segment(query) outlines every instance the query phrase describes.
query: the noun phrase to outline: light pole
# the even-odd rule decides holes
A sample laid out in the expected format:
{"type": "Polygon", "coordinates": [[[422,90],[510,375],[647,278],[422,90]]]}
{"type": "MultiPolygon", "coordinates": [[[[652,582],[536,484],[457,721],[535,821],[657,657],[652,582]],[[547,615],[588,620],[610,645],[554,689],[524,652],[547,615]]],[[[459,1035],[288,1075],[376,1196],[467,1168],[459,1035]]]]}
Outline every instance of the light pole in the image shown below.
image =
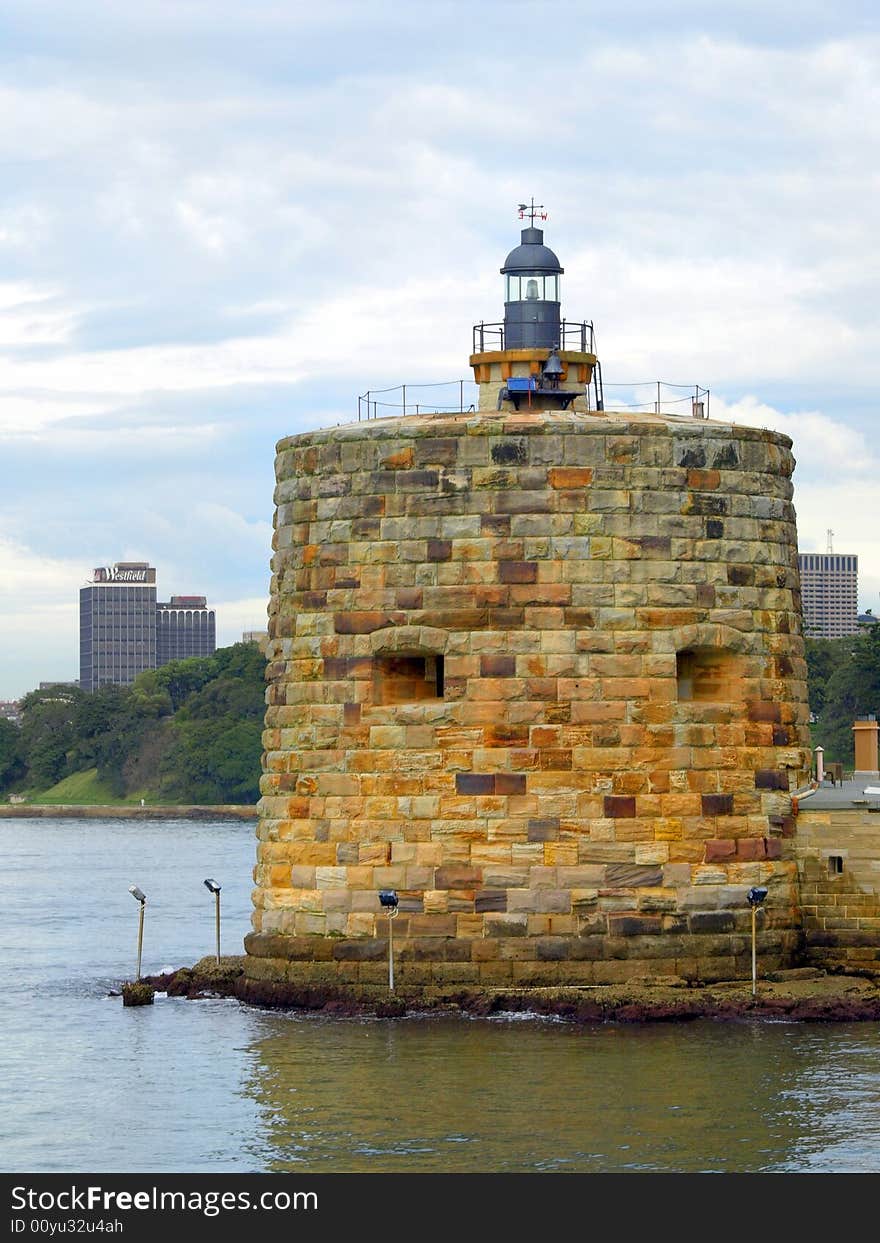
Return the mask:
{"type": "Polygon", "coordinates": [[[220,964],[220,896],[221,888],[220,884],[211,878],[206,878],[203,883],[215,897],[216,946],[216,960],[218,967],[220,964]]]}
{"type": "Polygon", "coordinates": [[[387,910],[389,922],[389,990],[394,992],[393,932],[392,927],[392,920],[398,914],[399,906],[398,894],[392,890],[384,890],[379,892],[379,898],[382,908],[387,910]]]}
{"type": "Polygon", "coordinates": [[[762,905],[769,891],[763,887],[751,887],[747,894],[747,900],[751,909],[751,937],[752,959],[752,995],[756,996],[756,982],[757,978],[756,963],[756,916],[758,908],[762,905]]]}
{"type": "Polygon", "coordinates": [[[136,981],[140,981],[141,976],[142,950],[145,904],[146,902],[146,896],[137,886],[131,885],[128,890],[132,895],[140,904],[139,913],[138,940],[137,969],[136,981]]]}

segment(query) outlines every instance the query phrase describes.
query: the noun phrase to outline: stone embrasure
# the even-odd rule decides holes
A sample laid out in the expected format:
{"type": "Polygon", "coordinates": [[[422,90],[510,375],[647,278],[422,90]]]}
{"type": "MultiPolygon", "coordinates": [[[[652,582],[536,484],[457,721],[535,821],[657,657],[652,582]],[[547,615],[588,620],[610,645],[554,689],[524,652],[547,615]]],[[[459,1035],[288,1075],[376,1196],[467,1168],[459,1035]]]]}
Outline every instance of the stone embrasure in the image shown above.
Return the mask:
{"type": "Polygon", "coordinates": [[[366,423],[287,438],[278,447],[266,729],[253,932],[247,937],[247,977],[267,983],[365,985],[386,979],[388,919],[380,913],[377,890],[395,888],[401,900],[393,936],[401,985],[554,985],[613,982],[648,973],[711,981],[747,973],[750,953],[747,889],[759,883],[771,891],[758,923],[764,969],[788,964],[799,937],[790,789],[807,770],[807,712],[789,438],[763,430],[662,417],[513,414],[407,418],[366,423]]]}

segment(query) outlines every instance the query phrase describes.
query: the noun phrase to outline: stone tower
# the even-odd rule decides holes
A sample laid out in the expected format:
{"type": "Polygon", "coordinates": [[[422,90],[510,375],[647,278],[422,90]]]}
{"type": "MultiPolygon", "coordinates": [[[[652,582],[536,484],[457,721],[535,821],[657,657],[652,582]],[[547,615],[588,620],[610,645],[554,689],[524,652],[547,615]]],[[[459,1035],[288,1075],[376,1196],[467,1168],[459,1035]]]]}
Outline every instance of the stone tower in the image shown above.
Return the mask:
{"type": "Polygon", "coordinates": [[[253,931],[247,938],[247,996],[267,1001],[293,1000],[307,988],[387,987],[387,923],[377,892],[394,888],[400,899],[394,931],[399,989],[610,983],[646,973],[710,980],[749,974],[749,886],[769,888],[759,947],[764,965],[785,965],[797,945],[799,924],[790,793],[809,765],[790,440],[781,434],[699,419],[604,411],[590,325],[569,325],[559,317],[559,264],[533,227],[505,263],[505,324],[477,326],[471,363],[481,392],[478,412],[381,419],[289,437],[278,444],[267,707],[253,931]]]}

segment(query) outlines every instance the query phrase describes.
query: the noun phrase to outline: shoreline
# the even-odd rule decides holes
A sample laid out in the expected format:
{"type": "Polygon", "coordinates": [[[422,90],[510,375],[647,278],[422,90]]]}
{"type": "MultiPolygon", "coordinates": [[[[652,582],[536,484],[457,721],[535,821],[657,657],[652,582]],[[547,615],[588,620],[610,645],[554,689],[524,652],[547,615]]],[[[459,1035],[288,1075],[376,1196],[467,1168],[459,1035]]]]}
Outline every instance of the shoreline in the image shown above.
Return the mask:
{"type": "Polygon", "coordinates": [[[229,997],[259,1008],[307,1010],[333,1017],[392,1017],[450,1014],[485,1017],[507,1013],[524,1013],[581,1024],[612,1022],[685,1022],[706,1018],[731,1021],[747,1019],[808,1022],[855,1022],[880,1020],[880,975],[831,975],[818,968],[805,967],[773,972],[758,981],[756,996],[752,996],[750,979],[691,985],[676,977],[638,978],[625,984],[554,988],[441,989],[400,986],[392,995],[386,986],[273,986],[244,976],[245,956],[223,956],[219,967],[211,956],[188,968],[142,979],[154,989],[194,1000],[212,997],[229,997]]]}
{"type": "Polygon", "coordinates": [[[222,819],[239,820],[257,820],[258,814],[256,805],[150,805],[114,804],[100,805],[56,804],[34,804],[0,804],[0,819],[43,819],[56,818],[79,819],[135,819],[148,820],[181,819],[204,820],[222,819]]]}

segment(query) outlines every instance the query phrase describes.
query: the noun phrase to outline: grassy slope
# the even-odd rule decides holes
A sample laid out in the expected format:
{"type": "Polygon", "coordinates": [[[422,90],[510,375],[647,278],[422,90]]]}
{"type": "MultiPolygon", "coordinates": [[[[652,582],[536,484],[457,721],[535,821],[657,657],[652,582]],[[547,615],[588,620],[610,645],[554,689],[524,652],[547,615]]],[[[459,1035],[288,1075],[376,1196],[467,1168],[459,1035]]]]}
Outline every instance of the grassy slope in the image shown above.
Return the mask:
{"type": "Polygon", "coordinates": [[[98,779],[95,768],[72,774],[45,791],[28,791],[28,801],[32,803],[49,804],[93,805],[116,804],[135,804],[140,802],[140,793],[123,798],[113,795],[108,786],[98,779]]]}

